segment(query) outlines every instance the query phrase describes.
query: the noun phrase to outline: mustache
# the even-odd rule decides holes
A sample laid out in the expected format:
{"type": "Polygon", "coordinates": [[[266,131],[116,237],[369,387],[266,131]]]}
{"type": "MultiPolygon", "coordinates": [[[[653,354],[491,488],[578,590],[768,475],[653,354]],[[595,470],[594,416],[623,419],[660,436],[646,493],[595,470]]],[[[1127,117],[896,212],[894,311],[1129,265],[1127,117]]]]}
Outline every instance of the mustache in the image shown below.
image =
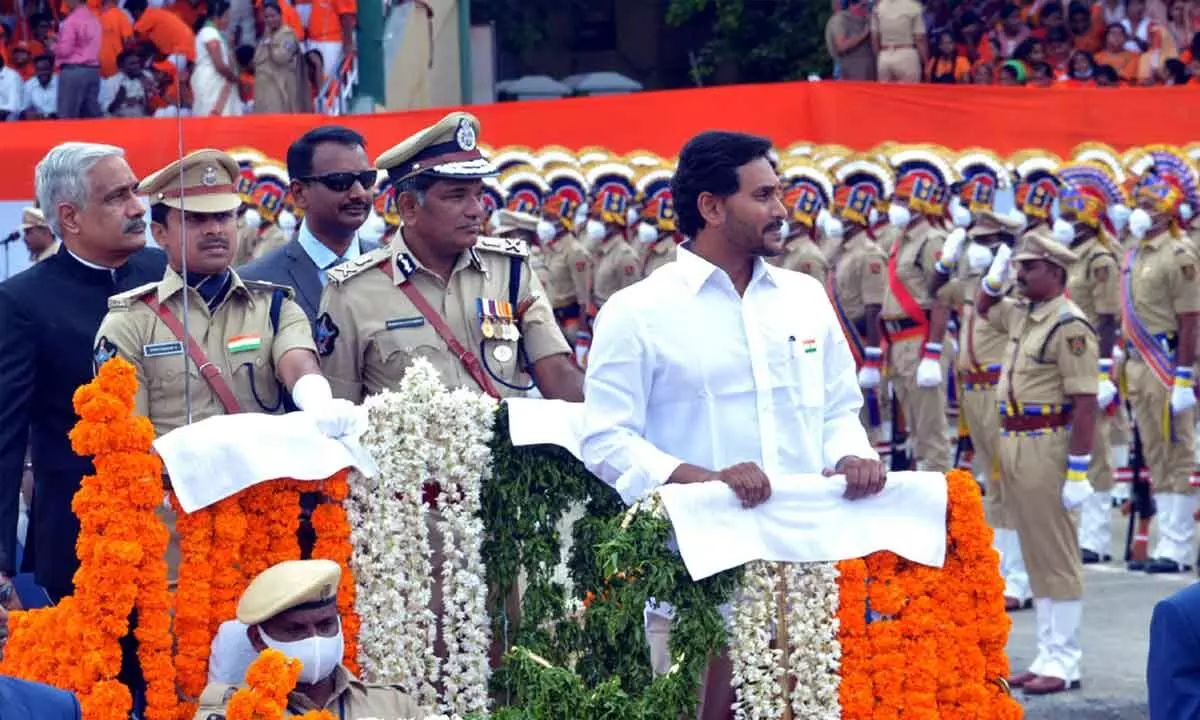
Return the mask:
{"type": "Polygon", "coordinates": [[[228,239],[221,237],[212,237],[200,241],[197,246],[201,250],[207,250],[215,248],[229,249],[230,245],[228,239]]]}
{"type": "Polygon", "coordinates": [[[351,202],[345,204],[340,207],[340,210],[344,212],[353,211],[369,212],[371,208],[370,204],[363,202],[351,202]]]}
{"type": "Polygon", "coordinates": [[[127,234],[138,233],[143,233],[146,228],[146,222],[140,218],[139,219],[128,221],[123,229],[123,233],[127,234]]]}
{"type": "Polygon", "coordinates": [[[773,232],[777,232],[782,231],[783,225],[783,221],[775,221],[764,227],[763,232],[764,235],[773,232]]]}

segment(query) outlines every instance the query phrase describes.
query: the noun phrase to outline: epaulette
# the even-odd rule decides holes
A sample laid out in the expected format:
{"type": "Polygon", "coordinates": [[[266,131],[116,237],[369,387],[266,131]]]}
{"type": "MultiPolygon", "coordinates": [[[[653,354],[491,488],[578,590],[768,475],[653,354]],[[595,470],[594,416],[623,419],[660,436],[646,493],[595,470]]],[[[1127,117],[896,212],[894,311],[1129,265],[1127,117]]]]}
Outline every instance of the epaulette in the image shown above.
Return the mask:
{"type": "Polygon", "coordinates": [[[108,300],[108,310],[126,310],[143,297],[156,290],[159,282],[155,281],[138,287],[112,296],[108,300]]]}
{"type": "Polygon", "coordinates": [[[247,280],[243,279],[242,282],[249,291],[271,294],[278,290],[283,290],[287,299],[294,299],[295,295],[295,291],[292,287],[261,280],[247,280]]]}
{"type": "Polygon", "coordinates": [[[475,245],[475,249],[498,253],[518,257],[528,257],[529,251],[527,243],[517,238],[498,238],[483,236],[479,236],[475,245]]]}
{"type": "Polygon", "coordinates": [[[352,261],[346,262],[327,271],[327,280],[335,285],[339,285],[369,269],[391,260],[392,249],[387,246],[383,246],[363,255],[352,261]]]}

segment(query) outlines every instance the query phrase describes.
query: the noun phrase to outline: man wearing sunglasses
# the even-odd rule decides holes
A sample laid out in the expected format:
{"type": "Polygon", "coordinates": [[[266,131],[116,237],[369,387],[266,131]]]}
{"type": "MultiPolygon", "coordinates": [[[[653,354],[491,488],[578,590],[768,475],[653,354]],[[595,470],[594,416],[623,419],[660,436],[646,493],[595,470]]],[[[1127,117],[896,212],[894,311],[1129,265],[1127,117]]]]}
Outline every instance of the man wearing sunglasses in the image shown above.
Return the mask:
{"type": "Polygon", "coordinates": [[[287,155],[287,166],[292,194],[298,207],[304,211],[304,218],[296,237],[283,246],[241,268],[238,273],[245,279],[266,281],[291,287],[295,290],[297,301],[311,323],[316,315],[328,270],[347,261],[352,261],[379,246],[359,237],[359,229],[369,217],[373,204],[377,171],[371,167],[363,137],[352,130],[340,126],[330,125],[311,129],[290,146],[287,155]]]}

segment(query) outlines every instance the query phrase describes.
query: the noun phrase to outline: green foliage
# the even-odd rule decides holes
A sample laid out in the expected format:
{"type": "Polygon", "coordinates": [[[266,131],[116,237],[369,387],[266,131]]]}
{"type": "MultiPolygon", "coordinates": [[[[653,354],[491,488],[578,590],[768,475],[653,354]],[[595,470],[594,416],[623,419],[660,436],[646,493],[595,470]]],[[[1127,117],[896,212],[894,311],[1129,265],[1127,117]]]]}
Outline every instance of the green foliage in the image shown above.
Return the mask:
{"type": "MultiPolygon", "coordinates": [[[[510,588],[524,569],[526,581],[520,626],[507,628],[516,645],[494,677],[494,696],[505,701],[490,715],[495,720],[672,720],[695,711],[696,691],[710,654],[723,645],[727,634],[718,607],[731,598],[741,571],[731,571],[693,583],[677,553],[669,549],[670,522],[645,508],[626,523],[623,504],[615,492],[596,479],[571,454],[554,446],[513,447],[509,441],[507,411],[501,406],[492,445],[492,479],[483,486],[483,520],[488,534],[483,549],[490,587],[510,588]],[[660,678],[652,677],[643,630],[643,608],[650,597],[666,599],[676,606],[678,614],[672,628],[671,651],[679,666],[660,678]],[[578,599],[589,597],[586,612],[571,614],[566,588],[552,576],[562,554],[558,525],[570,504],[586,503],[586,515],[575,524],[569,569],[578,599]]],[[[491,605],[496,632],[503,632],[503,596],[500,592],[491,605]]]]}
{"type": "Polygon", "coordinates": [[[669,0],[666,18],[670,25],[705,25],[711,28],[710,38],[699,51],[693,80],[700,82],[713,73],[717,67],[732,63],[736,68],[739,82],[770,82],[802,79],[811,73],[828,75],[833,66],[825,46],[824,29],[832,10],[827,0],[669,0]]]}
{"type": "Polygon", "coordinates": [[[471,0],[471,19],[474,24],[495,23],[498,47],[518,55],[544,42],[550,35],[548,21],[553,12],[565,10],[572,13],[582,10],[591,4],[590,0],[471,0]]]}

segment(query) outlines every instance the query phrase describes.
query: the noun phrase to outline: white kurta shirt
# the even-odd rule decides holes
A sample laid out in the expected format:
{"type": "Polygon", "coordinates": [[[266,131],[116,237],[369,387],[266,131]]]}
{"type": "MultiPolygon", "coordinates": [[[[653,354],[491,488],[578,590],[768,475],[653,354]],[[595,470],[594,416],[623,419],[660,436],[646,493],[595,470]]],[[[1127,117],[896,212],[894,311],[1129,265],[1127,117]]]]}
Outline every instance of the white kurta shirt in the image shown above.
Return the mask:
{"type": "Polygon", "coordinates": [[[642,281],[615,294],[603,307],[595,325],[585,385],[585,415],[582,454],[587,467],[632,503],[665,482],[682,462],[716,471],[744,461],[756,462],[769,476],[820,472],[848,455],[877,459],[859,418],[862,401],[854,361],[831,304],[821,285],[810,277],[756,260],[750,283],[740,298],[727,273],[681,246],[676,260],[642,281]]]}

